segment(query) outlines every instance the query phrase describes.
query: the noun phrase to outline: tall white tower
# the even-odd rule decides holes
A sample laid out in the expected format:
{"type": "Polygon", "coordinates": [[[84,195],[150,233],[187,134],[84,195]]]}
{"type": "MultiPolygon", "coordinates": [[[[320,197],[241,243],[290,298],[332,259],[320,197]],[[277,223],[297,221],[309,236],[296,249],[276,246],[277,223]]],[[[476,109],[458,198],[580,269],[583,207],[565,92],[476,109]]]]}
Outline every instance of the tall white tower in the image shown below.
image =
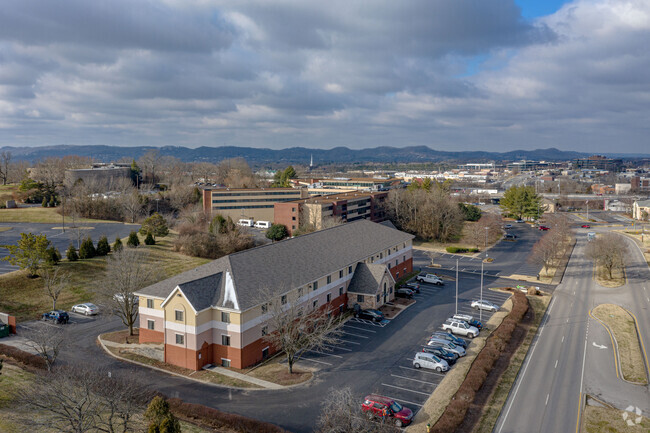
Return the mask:
{"type": "Polygon", "coordinates": [[[313,169],[313,154],[311,154],[310,165],[310,170],[313,169]]]}

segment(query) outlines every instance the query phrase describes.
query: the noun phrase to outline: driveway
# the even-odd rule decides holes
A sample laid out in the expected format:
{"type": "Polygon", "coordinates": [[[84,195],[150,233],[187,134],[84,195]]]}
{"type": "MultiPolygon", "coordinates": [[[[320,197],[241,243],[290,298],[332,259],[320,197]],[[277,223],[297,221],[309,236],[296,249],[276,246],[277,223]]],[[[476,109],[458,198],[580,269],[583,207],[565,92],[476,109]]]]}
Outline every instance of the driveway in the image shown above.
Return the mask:
{"type": "MultiPolygon", "coordinates": [[[[19,239],[21,233],[45,234],[55,247],[65,256],[65,251],[72,242],[77,248],[78,235],[81,234],[82,240],[90,235],[95,244],[102,235],[106,235],[111,245],[117,237],[124,238],[133,230],[137,230],[141,227],[136,224],[112,223],[91,223],[77,224],[81,229],[74,229],[70,226],[70,222],[66,222],[66,230],[64,232],[60,223],[55,224],[47,223],[0,223],[0,229],[9,227],[11,229],[0,232],[0,245],[12,244],[16,244],[19,239]]],[[[4,261],[0,261],[0,275],[20,268],[13,266],[4,261]]],[[[0,248],[0,259],[8,256],[8,250],[5,248],[0,248]]]]}

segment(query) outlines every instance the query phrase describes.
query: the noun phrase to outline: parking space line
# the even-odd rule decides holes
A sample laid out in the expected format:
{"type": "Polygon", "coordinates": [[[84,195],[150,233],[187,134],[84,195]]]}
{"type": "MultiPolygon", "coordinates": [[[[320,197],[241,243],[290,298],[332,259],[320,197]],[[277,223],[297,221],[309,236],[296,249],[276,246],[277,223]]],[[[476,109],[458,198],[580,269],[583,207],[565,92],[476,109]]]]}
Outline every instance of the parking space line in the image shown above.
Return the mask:
{"type": "Polygon", "coordinates": [[[316,354],[328,356],[340,358],[342,358],[342,356],[340,355],[332,354],[315,350],[308,349],[310,350],[306,350],[306,352],[316,353],[316,354]]]}
{"type": "Polygon", "coordinates": [[[327,362],[315,360],[313,359],[301,357],[298,361],[303,360],[314,362],[317,363],[324,364],[332,366],[332,364],[327,362]]]}
{"type": "Polygon", "coordinates": [[[415,371],[420,373],[431,374],[438,376],[443,376],[444,378],[444,374],[439,373],[432,371],[419,370],[414,368],[402,366],[398,366],[398,367],[406,370],[410,370],[415,371]]]}
{"type": "Polygon", "coordinates": [[[399,379],[409,380],[426,384],[432,385],[436,385],[436,383],[424,381],[416,379],[406,377],[397,375],[391,374],[392,377],[401,378],[399,379]]]}
{"type": "Polygon", "coordinates": [[[348,332],[347,332],[344,330],[340,331],[344,334],[353,336],[366,339],[370,338],[369,336],[365,336],[348,332]]]}
{"type": "Polygon", "coordinates": [[[378,331],[372,330],[361,328],[356,327],[345,324],[344,326],[347,327],[354,329],[359,330],[366,332],[376,333],[378,331]]]}
{"type": "MultiPolygon", "coordinates": [[[[444,374],[431,371],[432,372],[426,371],[422,371],[420,372],[432,374],[439,376],[445,376],[444,374]]],[[[413,358],[407,358],[408,361],[412,362],[413,360],[413,358]]],[[[401,367],[404,368],[409,368],[407,367],[401,367]]],[[[415,371],[419,371],[421,370],[417,370],[415,371]]]]}
{"type": "Polygon", "coordinates": [[[420,392],[422,391],[417,391],[406,388],[399,387],[397,386],[384,383],[381,383],[381,385],[386,386],[393,388],[402,390],[419,394],[428,396],[431,393],[420,392]]]}
{"type": "Polygon", "coordinates": [[[346,343],[359,345],[362,343],[356,342],[355,342],[339,338],[338,337],[338,341],[344,342],[346,343]]]}
{"type": "Polygon", "coordinates": [[[424,405],[420,404],[402,399],[397,398],[389,396],[385,396],[393,400],[397,400],[396,401],[405,403],[418,406],[421,407],[424,405]]]}
{"type": "Polygon", "coordinates": [[[324,346],[331,347],[335,349],[338,349],[351,352],[353,350],[351,349],[338,346],[335,345],[323,344],[324,346]]]}

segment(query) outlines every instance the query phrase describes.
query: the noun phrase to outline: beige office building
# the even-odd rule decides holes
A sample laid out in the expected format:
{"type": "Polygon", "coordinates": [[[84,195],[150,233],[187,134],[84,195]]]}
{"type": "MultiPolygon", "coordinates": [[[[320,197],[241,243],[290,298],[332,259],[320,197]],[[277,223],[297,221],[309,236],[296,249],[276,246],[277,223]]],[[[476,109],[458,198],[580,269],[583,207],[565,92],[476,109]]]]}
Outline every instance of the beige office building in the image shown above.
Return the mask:
{"type": "Polygon", "coordinates": [[[214,215],[219,214],[225,217],[229,217],[236,221],[240,219],[248,219],[252,218],[256,221],[274,221],[274,204],[277,203],[308,197],[307,193],[304,189],[286,188],[244,188],[240,189],[222,188],[217,189],[203,189],[203,201],[204,211],[214,215]]]}

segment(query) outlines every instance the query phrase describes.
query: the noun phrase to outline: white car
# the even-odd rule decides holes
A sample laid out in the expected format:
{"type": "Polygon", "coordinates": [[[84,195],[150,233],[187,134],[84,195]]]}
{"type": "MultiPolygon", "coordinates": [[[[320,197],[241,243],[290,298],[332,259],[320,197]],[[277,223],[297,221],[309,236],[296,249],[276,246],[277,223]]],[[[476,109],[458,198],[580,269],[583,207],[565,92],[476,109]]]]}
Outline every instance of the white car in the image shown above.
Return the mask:
{"type": "Polygon", "coordinates": [[[486,310],[495,312],[499,310],[498,306],[488,301],[484,300],[475,300],[471,302],[471,307],[478,310],[480,309],[482,310],[486,310]]]}
{"type": "Polygon", "coordinates": [[[424,275],[419,275],[416,277],[416,281],[420,283],[425,282],[431,284],[439,285],[443,285],[444,283],[442,279],[438,276],[434,274],[426,274],[424,275]]]}
{"type": "Polygon", "coordinates": [[[423,352],[416,352],[413,362],[413,367],[417,369],[422,368],[426,368],[436,370],[437,372],[441,372],[449,370],[449,364],[444,360],[431,353],[423,352]]]}
{"type": "Polygon", "coordinates": [[[95,305],[91,303],[82,303],[84,304],[80,304],[74,305],[71,309],[71,311],[77,313],[87,315],[94,315],[98,314],[99,310],[99,308],[95,305]]]}
{"type": "Polygon", "coordinates": [[[443,330],[451,332],[455,334],[464,336],[470,338],[474,338],[479,335],[479,330],[475,327],[470,325],[466,322],[461,320],[455,319],[447,319],[442,326],[443,330]]]}

